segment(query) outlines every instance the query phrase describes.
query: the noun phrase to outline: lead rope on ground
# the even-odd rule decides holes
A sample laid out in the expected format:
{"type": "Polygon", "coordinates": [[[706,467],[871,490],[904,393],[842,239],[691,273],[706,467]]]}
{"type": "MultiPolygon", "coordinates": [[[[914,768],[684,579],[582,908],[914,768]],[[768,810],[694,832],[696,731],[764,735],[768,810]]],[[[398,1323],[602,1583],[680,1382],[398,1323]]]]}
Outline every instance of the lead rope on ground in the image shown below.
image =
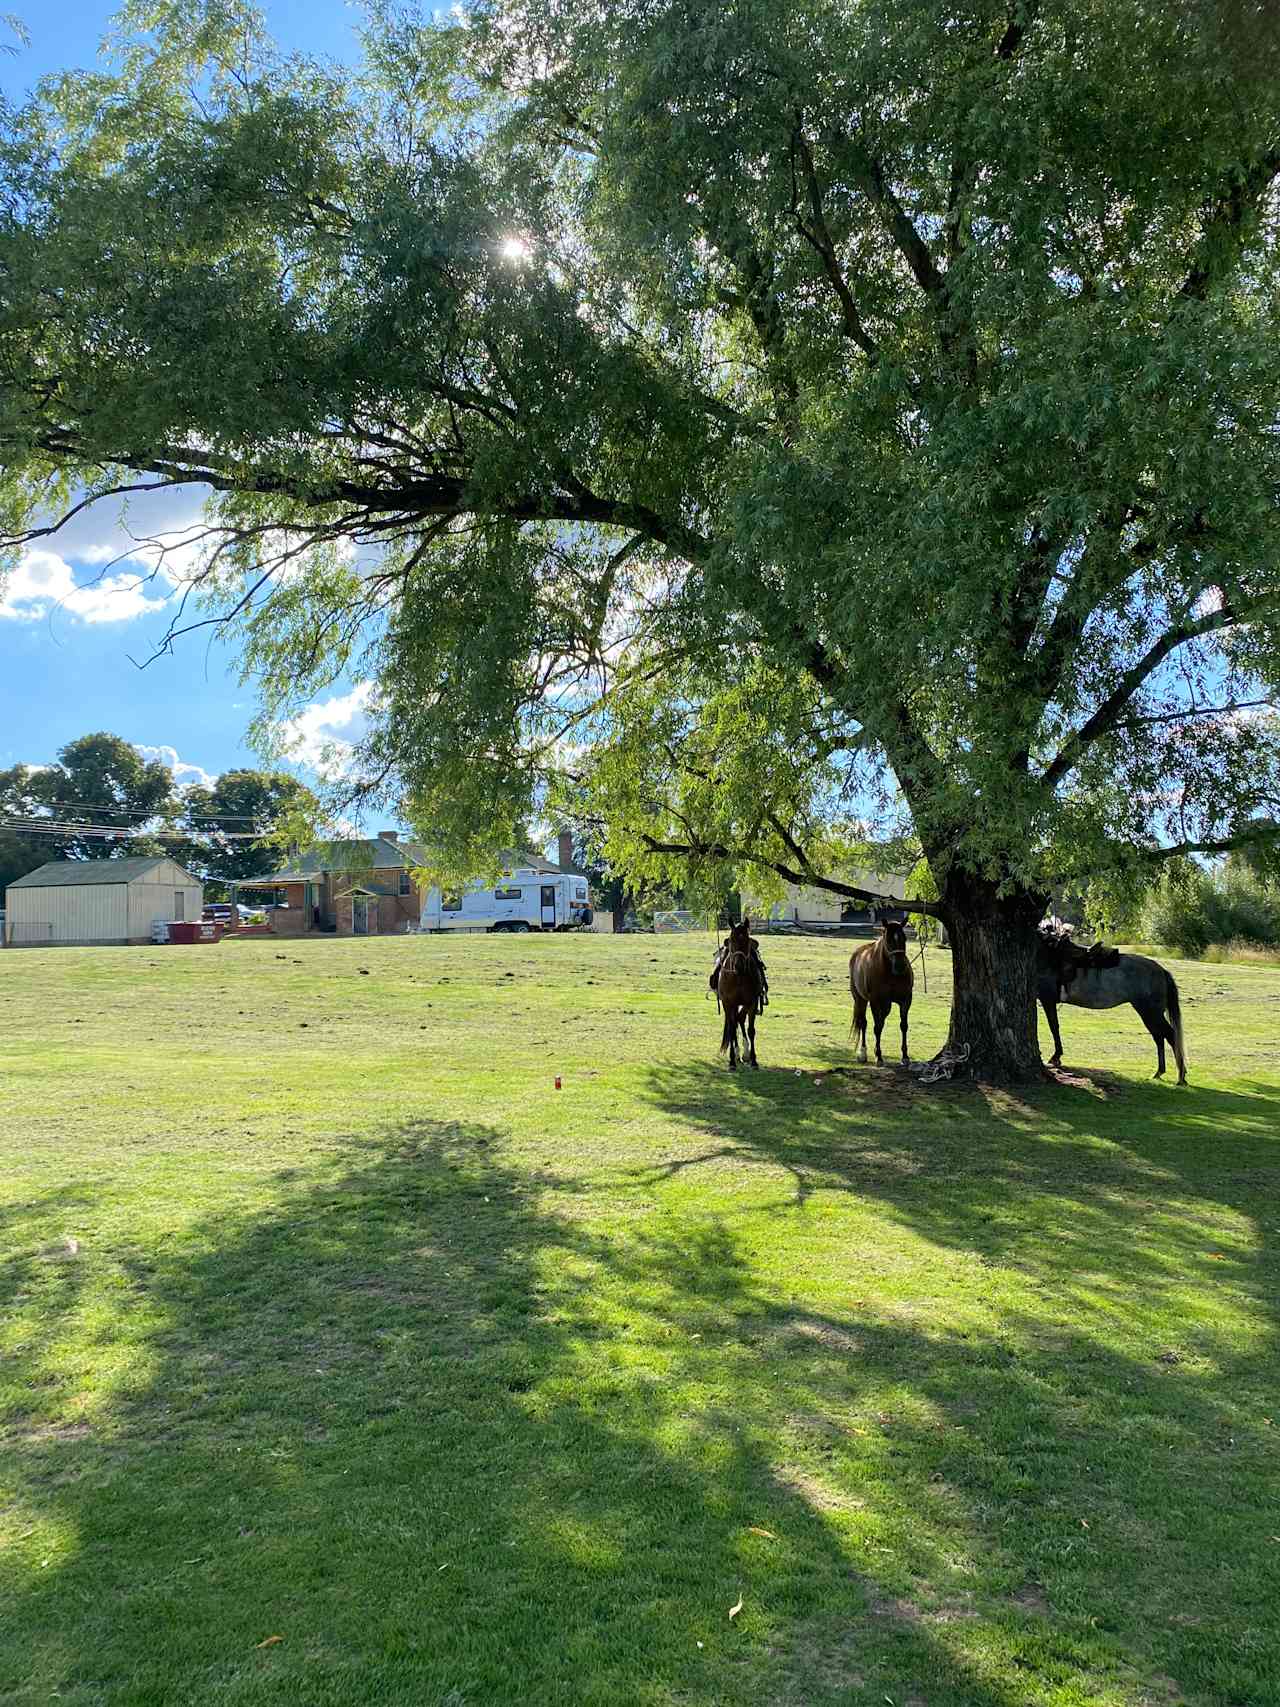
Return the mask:
{"type": "Polygon", "coordinates": [[[962,1044],[954,1047],[947,1045],[934,1057],[918,1069],[918,1079],[921,1084],[930,1084],[951,1079],[957,1067],[968,1061],[971,1052],[969,1044],[962,1044]]]}

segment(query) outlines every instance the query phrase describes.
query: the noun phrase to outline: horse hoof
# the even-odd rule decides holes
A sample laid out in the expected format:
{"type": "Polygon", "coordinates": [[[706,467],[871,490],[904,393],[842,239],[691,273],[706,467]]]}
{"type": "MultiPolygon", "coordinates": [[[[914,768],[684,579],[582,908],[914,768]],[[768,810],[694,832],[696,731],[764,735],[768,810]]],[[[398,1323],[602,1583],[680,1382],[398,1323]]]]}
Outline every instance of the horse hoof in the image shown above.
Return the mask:
{"type": "Polygon", "coordinates": [[[1165,1068],[1160,1068],[1153,1074],[1153,1078],[1158,1080],[1165,1076],[1165,1068]]]}

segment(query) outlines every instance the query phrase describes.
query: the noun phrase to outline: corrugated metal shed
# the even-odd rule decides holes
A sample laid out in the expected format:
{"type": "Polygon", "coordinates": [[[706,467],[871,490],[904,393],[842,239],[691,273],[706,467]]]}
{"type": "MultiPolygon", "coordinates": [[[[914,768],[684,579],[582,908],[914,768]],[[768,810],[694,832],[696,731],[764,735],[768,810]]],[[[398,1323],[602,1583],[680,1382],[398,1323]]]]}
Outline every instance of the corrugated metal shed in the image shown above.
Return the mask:
{"type": "Polygon", "coordinates": [[[67,885],[78,887],[101,884],[111,885],[136,881],[159,867],[171,867],[193,883],[197,881],[167,856],[133,856],[129,857],[48,862],[7,886],[9,890],[26,887],[44,888],[67,885]]]}
{"type": "Polygon", "coordinates": [[[199,919],[204,897],[200,881],[168,857],[137,856],[117,859],[51,862],[6,887],[5,941],[10,945],[87,945],[149,942],[153,919],[199,919]]]}

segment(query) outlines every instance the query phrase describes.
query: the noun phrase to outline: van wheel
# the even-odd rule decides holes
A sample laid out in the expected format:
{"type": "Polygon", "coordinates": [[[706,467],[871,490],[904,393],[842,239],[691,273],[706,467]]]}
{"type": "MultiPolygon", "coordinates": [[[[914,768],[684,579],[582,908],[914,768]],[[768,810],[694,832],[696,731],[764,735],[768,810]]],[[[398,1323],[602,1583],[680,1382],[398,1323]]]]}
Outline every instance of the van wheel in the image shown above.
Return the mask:
{"type": "Polygon", "coordinates": [[[527,921],[521,921],[509,927],[516,932],[523,934],[529,934],[531,927],[527,921]]]}

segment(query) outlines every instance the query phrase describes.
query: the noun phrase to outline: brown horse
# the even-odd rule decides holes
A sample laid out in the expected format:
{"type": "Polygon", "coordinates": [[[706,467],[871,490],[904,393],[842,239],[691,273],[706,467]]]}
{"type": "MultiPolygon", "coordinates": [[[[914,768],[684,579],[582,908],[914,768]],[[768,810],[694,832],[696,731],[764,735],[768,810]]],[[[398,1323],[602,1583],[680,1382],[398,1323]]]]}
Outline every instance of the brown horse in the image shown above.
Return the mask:
{"type": "Polygon", "coordinates": [[[874,1019],[875,1058],[878,1064],[884,1065],[881,1044],[883,1027],[893,1005],[897,1003],[900,1012],[903,1064],[909,1063],[907,1043],[908,1017],[913,991],[913,974],[908,956],[905,929],[901,922],[887,921],[880,924],[880,934],[875,941],[858,948],[850,958],[849,972],[854,1011],[851,1032],[860,1036],[860,1061],[867,1062],[866,1030],[868,1006],[874,1019]]]}
{"type": "Polygon", "coordinates": [[[737,1069],[739,1056],[738,1039],[741,1034],[745,1059],[752,1068],[758,1068],[755,1043],[755,1020],[762,1008],[763,980],[760,964],[753,951],[749,920],[745,919],[731,928],[717,977],[717,998],[725,1013],[721,1052],[729,1051],[729,1069],[737,1069]]]}

